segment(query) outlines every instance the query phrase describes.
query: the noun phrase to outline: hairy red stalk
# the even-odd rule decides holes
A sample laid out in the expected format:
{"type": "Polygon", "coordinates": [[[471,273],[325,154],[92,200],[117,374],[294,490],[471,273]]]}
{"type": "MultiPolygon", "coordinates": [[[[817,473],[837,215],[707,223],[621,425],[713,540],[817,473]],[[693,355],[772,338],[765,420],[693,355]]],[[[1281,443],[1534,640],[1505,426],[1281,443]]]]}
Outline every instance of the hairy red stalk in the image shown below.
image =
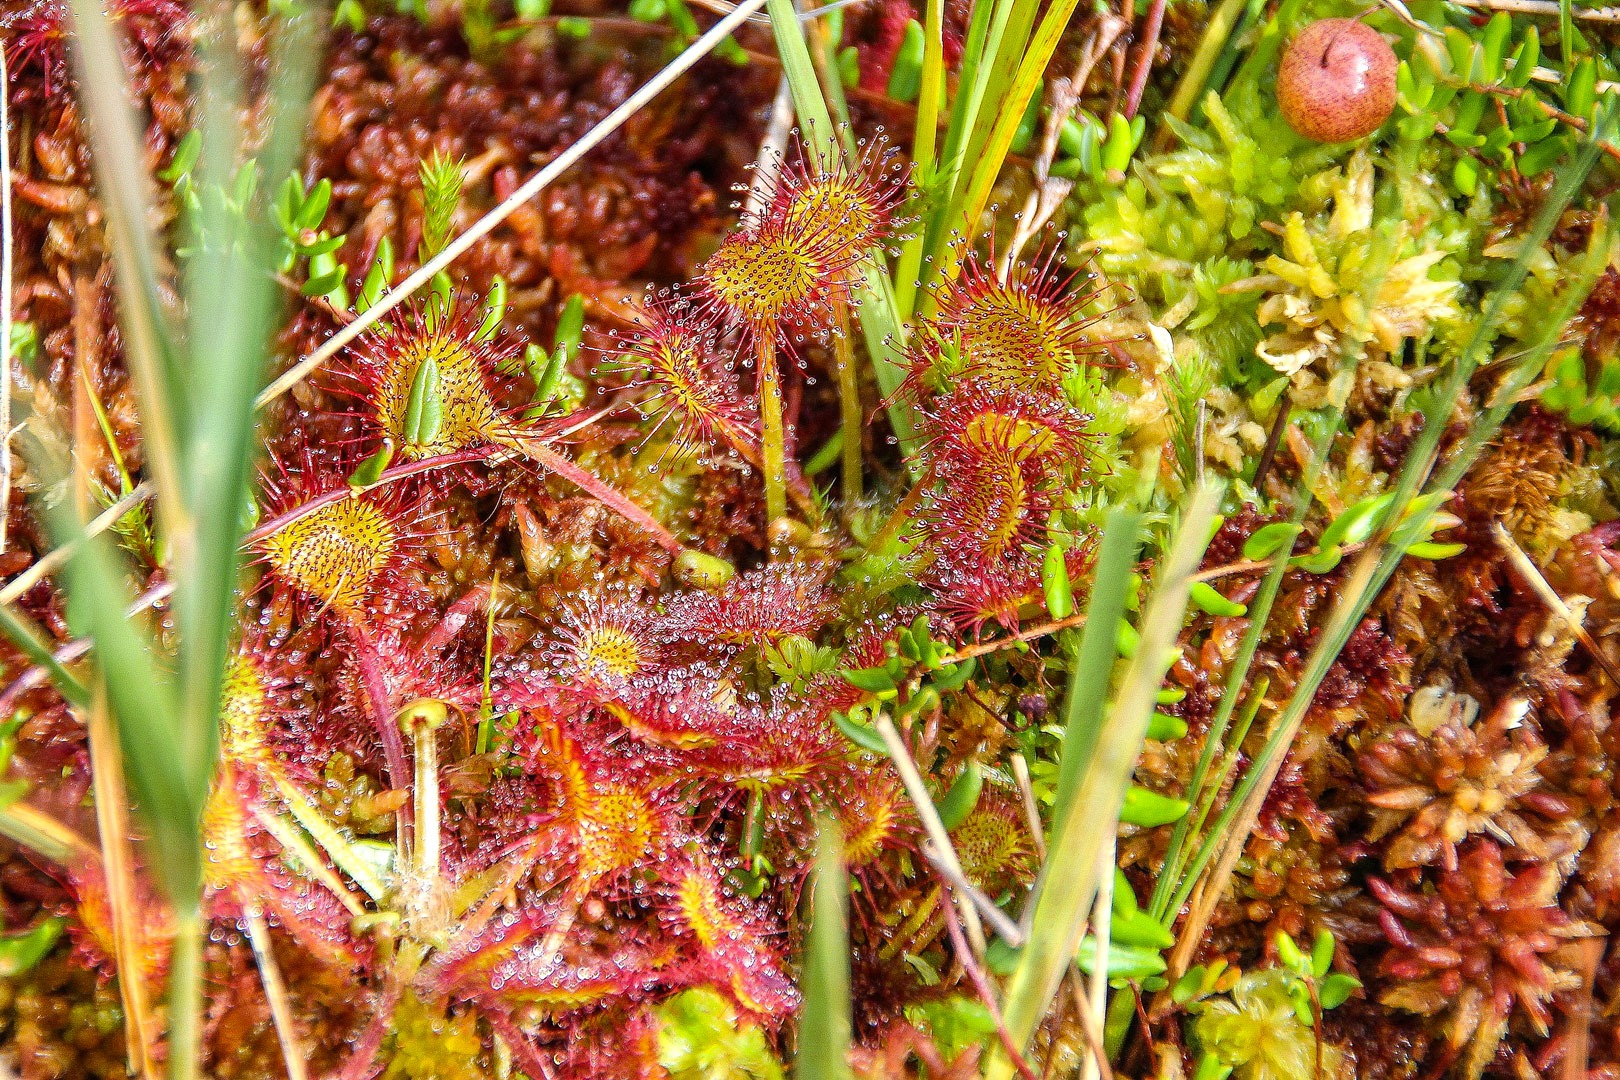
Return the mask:
{"type": "Polygon", "coordinates": [[[515,437],[510,440],[511,445],[537,464],[579,487],[627,520],[641,527],[657,542],[672,554],[679,554],[685,546],[650,514],[617,490],[567,458],[534,439],[515,437]]]}

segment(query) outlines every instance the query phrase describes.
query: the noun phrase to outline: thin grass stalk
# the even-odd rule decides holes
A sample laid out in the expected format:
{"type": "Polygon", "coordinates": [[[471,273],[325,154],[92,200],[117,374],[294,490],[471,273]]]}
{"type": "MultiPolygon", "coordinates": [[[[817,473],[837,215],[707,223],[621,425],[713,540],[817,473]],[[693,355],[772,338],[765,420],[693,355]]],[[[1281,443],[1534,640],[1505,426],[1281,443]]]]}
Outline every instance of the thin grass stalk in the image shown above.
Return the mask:
{"type": "MultiPolygon", "coordinates": [[[[72,554],[72,545],[54,547],[0,588],[0,606],[12,604],[40,582],[60,568],[72,554]]],[[[129,492],[110,505],[87,524],[84,530],[87,536],[96,536],[110,529],[153,494],[153,486],[150,481],[142,481],[129,492]]]]}
{"type": "Polygon", "coordinates": [[[1052,834],[1047,847],[1056,849],[1063,841],[1057,833],[1058,823],[1065,820],[1103,726],[1110,680],[1116,664],[1118,628],[1124,615],[1131,574],[1135,566],[1144,517],[1138,512],[1116,507],[1105,521],[1079,648],[1071,660],[1070,675],[1065,697],[1065,734],[1053,801],[1052,834]]]}
{"type": "MultiPolygon", "coordinates": [[[[909,751],[890,718],[882,714],[875,725],[901,778],[909,798],[935,851],[934,855],[956,882],[967,882],[956,852],[922,777],[909,751]]],[[[953,886],[952,891],[976,955],[982,958],[987,944],[979,914],[967,892],[953,886]]]]}
{"type": "MultiPolygon", "coordinates": [[[[1099,858],[1097,894],[1091,919],[1092,932],[1097,943],[1094,971],[1088,982],[1086,999],[1083,1004],[1077,997],[1075,1004],[1080,1013],[1091,1017],[1089,1028],[1101,1031],[1105,1027],[1108,991],[1108,970],[1111,939],[1111,919],[1114,883],[1114,871],[1117,859],[1117,837],[1105,844],[1099,858]]],[[[1106,1054],[1093,1054],[1086,1057],[1081,1080],[1099,1080],[1099,1062],[1106,1064],[1106,1054]]]]}
{"type": "Polygon", "coordinates": [[[833,354],[844,440],[840,449],[842,492],[845,502],[853,504],[863,497],[864,479],[862,435],[864,427],[855,357],[850,336],[851,330],[847,312],[840,306],[833,342],[833,354]]]}
{"type": "Polygon", "coordinates": [[[14,803],[0,809],[0,833],[65,868],[87,867],[99,872],[100,853],[74,831],[47,814],[25,803],[14,803]]]}
{"type": "Polygon", "coordinates": [[[758,376],[758,392],[760,400],[763,471],[768,532],[772,535],[777,522],[786,516],[785,443],[782,391],[776,353],[776,335],[774,327],[756,331],[758,376]]]}
{"type": "Polygon", "coordinates": [[[281,1050],[288,1080],[307,1080],[308,1072],[303,1051],[298,1038],[285,981],[273,950],[273,944],[264,915],[254,905],[253,897],[243,897],[241,902],[247,912],[244,921],[281,1050]]]}
{"type": "Polygon", "coordinates": [[[70,704],[86,708],[90,701],[89,691],[63,664],[32,621],[9,605],[0,605],[0,630],[27,658],[31,663],[48,674],[56,688],[70,704]]]}
{"type": "Polygon", "coordinates": [[[201,1076],[203,992],[203,960],[208,931],[207,922],[199,910],[177,912],[176,932],[171,953],[167,1000],[168,1036],[166,1050],[171,1078],[195,1078],[201,1076]]]}
{"type": "MultiPolygon", "coordinates": [[[[1101,732],[1077,790],[1053,829],[1062,846],[1053,845],[1033,893],[1034,911],[1030,938],[1006,987],[1002,1012],[1015,1045],[1025,1047],[1040,1023],[1079,946],[1089,912],[1099,890],[1099,855],[1115,834],[1121,805],[1143,743],[1159,690],[1185,617],[1191,579],[1206,546],[1219,495],[1205,484],[1190,498],[1169,553],[1160,563],[1140,631],[1140,642],[1115,694],[1106,727],[1101,732]]],[[[1010,1080],[1015,1065],[995,1047],[984,1072],[988,1080],[1010,1080]]]]}
{"type": "Polygon", "coordinates": [[[851,1075],[847,1057],[852,1038],[852,1009],[847,922],[848,884],[844,863],[842,839],[834,822],[823,818],[818,829],[817,851],[811,887],[809,930],[801,985],[803,994],[794,1073],[797,1080],[847,1080],[851,1075]]]}
{"type": "MultiPolygon", "coordinates": [[[[1184,818],[1191,823],[1184,837],[1196,842],[1203,837],[1203,830],[1225,785],[1241,758],[1241,749],[1263,704],[1270,685],[1270,678],[1262,677],[1250,690],[1244,700],[1243,710],[1214,776],[1197,787],[1190,785],[1187,790],[1195,801],[1194,810],[1184,818]]],[[[1182,848],[1174,858],[1166,857],[1161,877],[1180,883],[1191,853],[1182,848]]],[[[1168,917],[1150,908],[1150,913],[1163,922],[1168,917]]],[[[1173,903],[1169,910],[1178,911],[1181,903],[1173,903]]],[[[1184,896],[1175,894],[1180,901],[1184,896]]]]}

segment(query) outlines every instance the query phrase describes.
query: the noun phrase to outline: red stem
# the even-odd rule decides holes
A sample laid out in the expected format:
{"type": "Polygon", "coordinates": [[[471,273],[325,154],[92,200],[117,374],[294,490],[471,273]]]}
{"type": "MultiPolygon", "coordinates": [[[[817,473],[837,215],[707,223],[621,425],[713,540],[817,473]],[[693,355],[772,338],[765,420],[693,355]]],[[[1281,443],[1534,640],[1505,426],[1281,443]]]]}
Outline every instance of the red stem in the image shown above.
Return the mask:
{"type": "MultiPolygon", "coordinates": [[[[410,781],[412,772],[405,754],[403,737],[393,715],[386,681],[379,656],[364,631],[358,625],[350,625],[356,644],[356,660],[383,746],[390,785],[394,790],[403,789],[410,781]]],[[[407,802],[396,811],[402,821],[410,817],[410,806],[407,802]]]]}
{"type": "Polygon", "coordinates": [[[1166,0],[1152,0],[1147,17],[1147,23],[1123,111],[1126,119],[1134,119],[1138,110],[1152,66],[1152,58],[1157,46],[1166,7],[1166,0]]]}
{"type": "MultiPolygon", "coordinates": [[[[1017,1047],[1001,1016],[993,990],[967,942],[952,903],[944,901],[941,905],[954,950],[997,1027],[998,1036],[1009,1058],[1024,1080],[1037,1080],[1036,1075],[1017,1047]]],[[[941,888],[950,888],[947,882],[941,888]]]]}
{"type": "Polygon", "coordinates": [[[617,490],[564,456],[532,439],[519,437],[511,439],[511,445],[537,464],[579,487],[628,520],[644,529],[662,546],[672,554],[678,555],[685,546],[650,514],[617,490]]]}

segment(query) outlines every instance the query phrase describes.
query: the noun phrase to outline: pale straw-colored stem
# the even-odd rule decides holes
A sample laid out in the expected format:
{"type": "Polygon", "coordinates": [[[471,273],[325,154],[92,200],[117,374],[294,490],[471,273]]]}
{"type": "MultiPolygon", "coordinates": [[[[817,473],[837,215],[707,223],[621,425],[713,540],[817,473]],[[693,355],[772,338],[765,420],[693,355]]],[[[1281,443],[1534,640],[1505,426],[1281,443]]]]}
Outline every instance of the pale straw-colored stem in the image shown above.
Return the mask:
{"type": "Polygon", "coordinates": [[[768,526],[772,526],[786,514],[785,456],[785,439],[781,382],[776,356],[776,338],[774,327],[757,331],[758,386],[762,426],[762,458],[768,526]]]}
{"type": "Polygon", "coordinates": [[[273,951],[273,945],[264,915],[254,906],[251,897],[243,897],[244,921],[282,1053],[288,1080],[307,1080],[308,1073],[302,1049],[298,1041],[286,985],[273,951]]]}

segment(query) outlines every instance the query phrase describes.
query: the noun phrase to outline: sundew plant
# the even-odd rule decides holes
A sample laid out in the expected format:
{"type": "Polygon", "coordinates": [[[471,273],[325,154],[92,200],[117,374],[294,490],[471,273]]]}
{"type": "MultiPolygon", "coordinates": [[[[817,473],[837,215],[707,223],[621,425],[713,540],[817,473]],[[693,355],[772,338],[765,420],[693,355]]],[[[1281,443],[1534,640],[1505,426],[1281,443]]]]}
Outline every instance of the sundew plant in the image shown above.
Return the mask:
{"type": "Polygon", "coordinates": [[[1050,0],[743,0],[338,0],[3,0],[0,320],[0,1076],[363,1080],[999,1080],[1620,1077],[1620,441],[1620,259],[1608,204],[1620,184],[1620,14],[1563,0],[1050,0]]]}

